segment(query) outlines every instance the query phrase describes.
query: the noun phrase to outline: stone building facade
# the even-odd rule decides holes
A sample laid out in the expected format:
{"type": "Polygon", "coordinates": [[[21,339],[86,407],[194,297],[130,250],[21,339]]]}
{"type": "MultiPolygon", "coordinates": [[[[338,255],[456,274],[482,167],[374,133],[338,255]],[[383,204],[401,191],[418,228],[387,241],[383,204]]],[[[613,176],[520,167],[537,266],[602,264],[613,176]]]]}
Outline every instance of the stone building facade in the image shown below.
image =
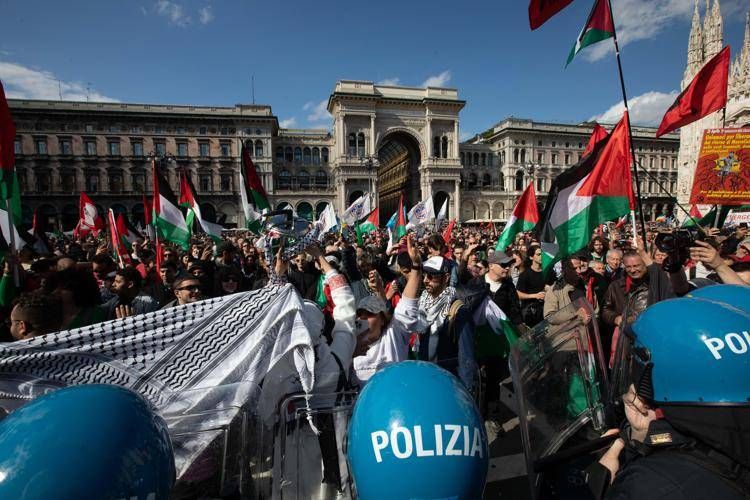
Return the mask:
{"type": "MultiPolygon", "coordinates": [[[[102,214],[109,209],[125,213],[135,221],[143,221],[143,197],[152,195],[151,157],[169,157],[166,168],[172,189],[178,192],[178,171],[187,170],[194,182],[204,215],[229,227],[243,226],[238,190],[241,145],[248,148],[274,209],[291,205],[298,214],[313,221],[330,202],[339,213],[363,192],[374,192],[383,222],[395,211],[402,196],[407,207],[432,195],[436,211],[447,201],[449,217],[463,220],[506,220],[523,188],[532,181],[542,202],[556,173],[578,161],[592,129],[592,124],[567,125],[508,118],[470,141],[459,143],[459,114],[465,104],[456,89],[383,86],[364,81],[344,80],[337,82],[327,104],[333,120],[332,132],[324,129],[281,129],[269,105],[242,105],[219,107],[20,100],[8,100],[17,126],[16,165],[21,183],[24,217],[28,225],[35,211],[47,228],[72,229],[78,220],[78,193],[83,190],[94,200],[102,214]]],[[[676,188],[677,135],[671,134],[654,141],[654,129],[634,128],[637,159],[672,193],[676,188]]],[[[671,197],[659,192],[652,178],[641,179],[647,216],[655,217],[671,210],[671,197]]]]}
{"type": "MultiPolygon", "coordinates": [[[[536,122],[532,120],[510,117],[500,122],[482,134],[461,145],[460,153],[463,193],[461,212],[461,220],[504,220],[509,217],[517,199],[529,183],[533,181],[539,204],[543,205],[554,178],[564,170],[580,160],[593,129],[593,124],[587,123],[571,125],[536,122]]],[[[679,144],[677,134],[667,134],[655,140],[656,128],[632,127],[636,160],[650,175],[638,172],[645,215],[648,220],[659,216],[671,214],[674,208],[673,194],[677,184],[677,155],[679,144]],[[660,183],[668,193],[660,190],[660,183]]]]}
{"type": "MultiPolygon", "coordinates": [[[[727,98],[726,117],[722,109],[680,129],[680,149],[678,157],[678,187],[677,196],[680,203],[687,204],[691,193],[693,179],[704,130],[713,128],[730,127],[744,127],[750,125],[750,11],[745,18],[744,44],[739,51],[733,48],[735,56],[730,68],[727,98]]],[[[697,0],[695,4],[687,52],[687,62],[681,86],[682,90],[689,84],[701,67],[719,52],[723,47],[723,23],[719,0],[713,0],[712,4],[707,0],[702,24],[697,0]]]]}

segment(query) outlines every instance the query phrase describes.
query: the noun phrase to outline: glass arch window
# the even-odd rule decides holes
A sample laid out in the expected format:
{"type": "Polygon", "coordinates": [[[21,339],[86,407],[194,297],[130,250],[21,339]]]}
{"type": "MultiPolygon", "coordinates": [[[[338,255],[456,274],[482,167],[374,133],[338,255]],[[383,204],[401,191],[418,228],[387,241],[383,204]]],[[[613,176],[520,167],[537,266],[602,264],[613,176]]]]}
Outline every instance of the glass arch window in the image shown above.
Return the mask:
{"type": "Polygon", "coordinates": [[[284,160],[287,162],[291,163],[293,160],[293,151],[291,147],[286,147],[284,150],[284,160]]]}
{"type": "Polygon", "coordinates": [[[298,164],[302,162],[302,149],[299,147],[295,147],[294,150],[294,162],[298,164]]]}
{"type": "Polygon", "coordinates": [[[286,170],[282,170],[279,174],[279,189],[291,189],[291,176],[290,172],[286,170]]]}
{"type": "Polygon", "coordinates": [[[299,188],[302,189],[309,189],[310,187],[310,176],[308,172],[305,170],[301,170],[297,176],[299,188]]]}
{"type": "Polygon", "coordinates": [[[312,161],[313,165],[320,165],[320,149],[317,147],[313,147],[312,150],[312,161]]]}
{"type": "Polygon", "coordinates": [[[305,147],[303,151],[303,162],[306,166],[311,164],[311,150],[309,147],[305,147]]]}
{"type": "Polygon", "coordinates": [[[524,173],[522,170],[518,170],[515,175],[515,190],[518,191],[522,191],[524,188],[524,173]]]}
{"type": "Polygon", "coordinates": [[[264,156],[264,152],[263,141],[259,140],[255,140],[255,156],[258,157],[262,157],[264,156]]]}

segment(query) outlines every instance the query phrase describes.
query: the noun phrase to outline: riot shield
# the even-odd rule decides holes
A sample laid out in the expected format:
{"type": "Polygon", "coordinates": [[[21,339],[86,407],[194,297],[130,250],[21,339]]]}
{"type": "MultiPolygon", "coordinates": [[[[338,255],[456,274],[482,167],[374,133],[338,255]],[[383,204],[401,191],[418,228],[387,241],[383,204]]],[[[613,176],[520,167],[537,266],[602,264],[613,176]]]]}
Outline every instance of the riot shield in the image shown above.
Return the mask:
{"type": "MultiPolygon", "coordinates": [[[[515,393],[529,480],[534,497],[539,498],[543,479],[540,473],[540,461],[582,440],[588,440],[601,434],[605,429],[603,402],[609,391],[605,359],[602,352],[596,317],[587,300],[578,300],[550,315],[541,323],[520,338],[510,351],[509,362],[515,393]]],[[[580,481],[568,473],[565,480],[575,483],[580,481]]]]}

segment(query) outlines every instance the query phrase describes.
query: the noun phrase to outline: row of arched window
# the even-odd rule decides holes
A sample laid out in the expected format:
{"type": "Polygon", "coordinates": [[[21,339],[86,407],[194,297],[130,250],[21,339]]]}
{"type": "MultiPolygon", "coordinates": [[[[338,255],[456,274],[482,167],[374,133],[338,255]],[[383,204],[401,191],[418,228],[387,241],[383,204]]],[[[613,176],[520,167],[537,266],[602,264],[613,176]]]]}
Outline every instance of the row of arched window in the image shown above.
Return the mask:
{"type": "MultiPolygon", "coordinates": [[[[256,157],[264,157],[264,150],[263,141],[259,140],[247,140],[245,143],[245,147],[246,147],[250,155],[256,157]]],[[[229,144],[226,145],[222,144],[222,156],[230,156],[231,150],[229,144]]],[[[202,156],[208,156],[202,154],[202,148],[201,151],[202,156]]]]}
{"type": "Polygon", "coordinates": [[[353,157],[364,157],[366,154],[366,148],[365,137],[364,133],[361,132],[357,133],[350,133],[348,136],[348,156],[353,157]]]}
{"type": "MultiPolygon", "coordinates": [[[[496,187],[503,192],[506,188],[505,183],[505,177],[503,173],[499,171],[494,183],[491,174],[487,173],[480,176],[472,172],[464,177],[465,184],[467,188],[486,187],[496,187]]],[[[526,187],[526,178],[523,170],[518,170],[513,177],[513,187],[515,191],[523,191],[526,187]]],[[[537,177],[537,182],[536,186],[538,191],[545,191],[547,182],[545,178],[537,177]]]]}
{"type": "Polygon", "coordinates": [[[326,147],[321,148],[315,147],[295,147],[293,148],[289,146],[285,147],[280,146],[276,148],[276,161],[283,162],[308,165],[313,165],[328,164],[329,160],[329,149],[326,147]]]}

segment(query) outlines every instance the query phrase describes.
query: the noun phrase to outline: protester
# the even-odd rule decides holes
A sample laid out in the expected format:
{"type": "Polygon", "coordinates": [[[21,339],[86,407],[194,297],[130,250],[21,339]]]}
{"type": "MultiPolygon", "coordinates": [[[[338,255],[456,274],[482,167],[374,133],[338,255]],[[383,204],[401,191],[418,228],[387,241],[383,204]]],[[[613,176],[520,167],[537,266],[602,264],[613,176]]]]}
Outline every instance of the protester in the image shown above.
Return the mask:
{"type": "Polygon", "coordinates": [[[103,305],[107,319],[111,319],[120,318],[152,312],[158,308],[158,303],[154,298],[141,292],[143,284],[143,280],[139,272],[130,266],[116,271],[114,279],[111,286],[111,291],[116,295],[103,305]]]}
{"type": "Polygon", "coordinates": [[[542,271],[542,251],[540,246],[529,246],[530,263],[520,275],[516,284],[517,293],[521,303],[521,312],[524,323],[529,327],[533,327],[543,319],[543,313],[545,298],[545,281],[547,281],[542,271]]]}
{"type": "Polygon", "coordinates": [[[62,322],[62,307],[59,299],[53,295],[40,291],[22,294],[18,299],[10,314],[9,325],[12,337],[16,340],[23,340],[59,330],[62,322]]]}
{"type": "Polygon", "coordinates": [[[107,319],[104,310],[100,307],[101,299],[98,285],[94,277],[86,271],[73,268],[67,268],[56,273],[48,279],[45,288],[60,300],[62,310],[61,329],[72,329],[98,323],[107,319]]]}
{"type": "Polygon", "coordinates": [[[174,281],[172,287],[175,299],[165,304],[162,308],[169,308],[181,305],[197,302],[203,298],[202,291],[202,286],[200,280],[190,275],[186,275],[178,278],[174,281]]]}

